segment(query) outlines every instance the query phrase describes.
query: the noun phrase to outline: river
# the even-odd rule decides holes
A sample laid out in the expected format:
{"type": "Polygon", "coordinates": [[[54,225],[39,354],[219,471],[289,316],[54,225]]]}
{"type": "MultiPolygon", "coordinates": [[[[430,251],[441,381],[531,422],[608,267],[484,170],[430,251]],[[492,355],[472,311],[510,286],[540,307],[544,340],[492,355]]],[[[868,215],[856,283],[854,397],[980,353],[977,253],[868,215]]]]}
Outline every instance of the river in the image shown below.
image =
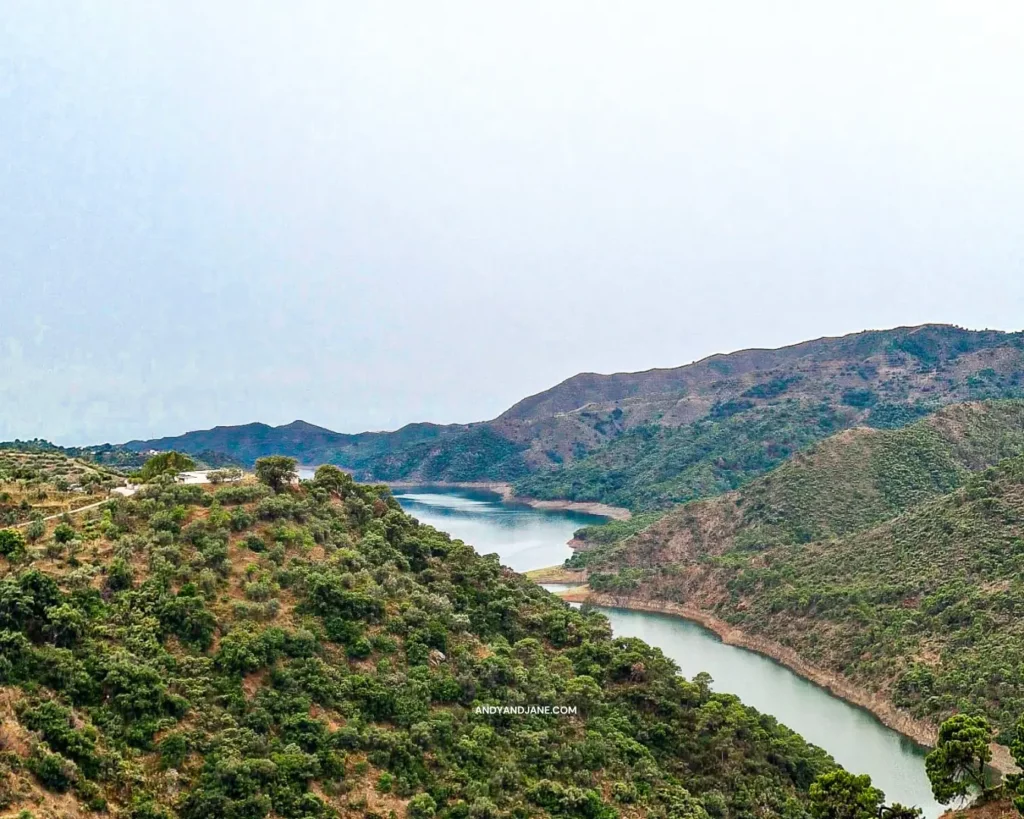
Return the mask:
{"type": "MultiPolygon", "coordinates": [[[[736,694],[744,703],[772,715],[813,743],[825,749],[843,766],[853,772],[870,774],[874,785],[884,790],[888,801],[920,806],[929,819],[945,811],[933,798],[924,769],[924,752],[909,740],[881,724],[871,714],[841,700],[771,660],[745,649],[724,644],[716,635],[694,623],[667,615],[603,608],[615,634],[638,637],[659,648],[679,665],[682,674],[690,678],[702,670],[712,675],[715,690],[736,694]]],[[[492,494],[424,487],[416,490],[396,490],[395,499],[414,517],[473,545],[481,553],[498,553],[503,563],[520,572],[558,564],[572,553],[566,544],[575,529],[601,519],[577,513],[537,509],[505,503],[492,494]]]]}

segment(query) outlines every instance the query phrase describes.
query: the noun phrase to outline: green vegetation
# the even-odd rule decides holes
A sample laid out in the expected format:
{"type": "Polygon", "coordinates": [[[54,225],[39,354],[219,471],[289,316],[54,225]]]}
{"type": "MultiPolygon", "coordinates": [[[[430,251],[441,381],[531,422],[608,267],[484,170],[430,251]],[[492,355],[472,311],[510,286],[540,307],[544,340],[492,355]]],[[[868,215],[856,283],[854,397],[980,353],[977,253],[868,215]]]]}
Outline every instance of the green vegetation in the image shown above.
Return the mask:
{"type": "Polygon", "coordinates": [[[515,443],[486,425],[478,425],[457,436],[451,436],[439,441],[424,442],[402,449],[395,453],[388,453],[362,465],[362,470],[381,480],[398,480],[414,476],[421,481],[512,481],[525,475],[530,471],[523,454],[525,446],[515,443]]]}
{"type": "Polygon", "coordinates": [[[336,468],[322,467],[314,480],[292,486],[276,468],[264,484],[183,485],[159,478],[136,494],[46,528],[36,544],[5,534],[1,542],[16,545],[0,562],[0,813],[63,817],[78,811],[142,819],[280,818],[329,816],[671,818],[809,817],[811,784],[836,768],[831,759],[767,716],[677,675],[673,662],[637,639],[614,639],[604,617],[566,604],[469,547],[407,517],[384,488],[358,485],[336,468]],[[576,715],[479,713],[477,706],[573,705],[576,715]]]}
{"type": "Polygon", "coordinates": [[[955,799],[965,800],[973,792],[983,792],[987,784],[985,765],[991,760],[990,742],[992,735],[992,728],[984,717],[956,714],[941,724],[937,745],[926,757],[926,769],[936,799],[944,805],[955,799]]]}
{"type": "Polygon", "coordinates": [[[140,482],[148,482],[159,476],[174,476],[183,472],[197,469],[197,463],[189,456],[173,451],[156,454],[147,460],[136,477],[140,482]]]}
{"type": "Polygon", "coordinates": [[[707,607],[717,616],[753,634],[763,634],[794,649],[812,663],[889,697],[895,705],[936,724],[957,712],[988,717],[1006,743],[1024,706],[1024,583],[1024,457],[1013,457],[985,466],[1005,454],[1024,451],[1024,406],[1018,401],[951,407],[912,427],[900,430],[848,432],[821,444],[733,496],[688,504],[622,543],[583,554],[595,590],[678,600],[714,600],[707,607]]]}
{"type": "Polygon", "coordinates": [[[810,788],[811,813],[814,819],[878,819],[884,795],[880,790],[872,786],[870,777],[866,775],[855,775],[840,769],[821,775],[810,788]]]}
{"type": "Polygon", "coordinates": [[[102,500],[112,488],[126,483],[123,477],[93,463],[79,459],[71,459],[55,451],[32,445],[21,449],[0,447],[0,526],[27,524],[25,534],[31,539],[39,539],[32,522],[34,518],[56,515],[102,500]]]}
{"type": "MultiPolygon", "coordinates": [[[[574,539],[589,547],[610,546],[631,536],[641,531],[654,523],[662,517],[663,513],[657,512],[646,512],[633,515],[629,520],[612,520],[606,523],[596,524],[582,527],[574,532],[574,539]]],[[[580,556],[586,552],[578,552],[580,556]]]]}
{"type": "Polygon", "coordinates": [[[297,478],[297,464],[295,459],[284,456],[269,456],[257,460],[255,466],[255,476],[259,482],[269,487],[275,492],[280,492],[297,478]]]}
{"type": "Polygon", "coordinates": [[[738,488],[775,467],[803,447],[848,426],[852,418],[824,404],[787,400],[771,405],[728,412],[719,407],[709,417],[678,428],[649,424],[633,429],[600,450],[562,469],[537,474],[517,482],[516,493],[531,497],[598,501],[634,509],[660,509],[696,498],[709,497],[738,488]]]}
{"type": "Polygon", "coordinates": [[[957,405],[941,411],[933,418],[902,429],[878,432],[852,431],[809,448],[777,470],[746,488],[738,501],[742,519],[735,545],[760,549],[772,545],[822,540],[855,532],[888,519],[908,508],[959,487],[973,470],[1024,451],[1024,402],[1009,401],[975,405],[957,405]]]}

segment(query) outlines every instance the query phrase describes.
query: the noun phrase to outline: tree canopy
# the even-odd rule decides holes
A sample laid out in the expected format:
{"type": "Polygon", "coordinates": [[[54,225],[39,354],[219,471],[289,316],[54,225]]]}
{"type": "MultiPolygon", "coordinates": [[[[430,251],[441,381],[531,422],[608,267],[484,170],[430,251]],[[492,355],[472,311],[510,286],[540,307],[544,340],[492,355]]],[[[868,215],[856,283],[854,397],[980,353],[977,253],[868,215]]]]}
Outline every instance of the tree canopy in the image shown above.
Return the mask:
{"type": "Polygon", "coordinates": [[[275,492],[279,492],[297,478],[297,461],[293,458],[282,456],[268,456],[257,460],[255,464],[255,475],[259,481],[270,488],[275,492]]]}
{"type": "Polygon", "coordinates": [[[994,732],[985,717],[957,714],[945,721],[940,728],[938,740],[935,748],[926,756],[926,770],[936,799],[944,805],[955,799],[965,799],[974,790],[979,792],[984,790],[986,782],[985,766],[991,759],[990,743],[994,732]]]}
{"type": "Polygon", "coordinates": [[[195,461],[188,455],[174,451],[169,451],[155,455],[148,459],[139,472],[139,479],[143,482],[148,482],[161,475],[176,475],[182,472],[194,470],[197,466],[195,461]]]}

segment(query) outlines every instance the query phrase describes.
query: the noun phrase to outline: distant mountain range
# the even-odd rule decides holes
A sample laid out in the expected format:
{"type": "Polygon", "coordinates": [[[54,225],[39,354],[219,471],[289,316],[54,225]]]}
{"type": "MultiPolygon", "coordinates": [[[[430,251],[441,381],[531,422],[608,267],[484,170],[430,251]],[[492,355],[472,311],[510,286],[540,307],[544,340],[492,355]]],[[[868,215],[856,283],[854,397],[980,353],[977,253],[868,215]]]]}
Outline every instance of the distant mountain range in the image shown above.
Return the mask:
{"type": "Polygon", "coordinates": [[[235,426],[221,426],[158,439],[129,441],[122,446],[138,451],[153,450],[175,450],[192,454],[208,451],[222,452],[250,466],[257,458],[280,453],[295,458],[305,465],[333,463],[353,468],[391,451],[426,442],[434,441],[468,430],[466,425],[439,425],[427,423],[410,424],[394,432],[367,432],[355,434],[338,433],[300,420],[277,427],[258,422],[235,426]]]}
{"type": "Polygon", "coordinates": [[[638,509],[657,508],[735,488],[768,470],[805,445],[852,426],[899,427],[956,401],[1024,396],[1024,333],[967,330],[947,325],[925,325],[818,339],[774,350],[753,349],[708,358],[675,368],[606,375],[584,373],[522,400],[491,421],[462,425],[411,424],[393,432],[339,433],[301,421],[278,427],[257,423],[191,432],[175,437],[125,443],[135,451],[175,449],[189,453],[220,452],[247,464],[267,454],[287,454],[306,464],[335,463],[364,479],[440,481],[510,481],[525,495],[609,502],[638,509]]]}

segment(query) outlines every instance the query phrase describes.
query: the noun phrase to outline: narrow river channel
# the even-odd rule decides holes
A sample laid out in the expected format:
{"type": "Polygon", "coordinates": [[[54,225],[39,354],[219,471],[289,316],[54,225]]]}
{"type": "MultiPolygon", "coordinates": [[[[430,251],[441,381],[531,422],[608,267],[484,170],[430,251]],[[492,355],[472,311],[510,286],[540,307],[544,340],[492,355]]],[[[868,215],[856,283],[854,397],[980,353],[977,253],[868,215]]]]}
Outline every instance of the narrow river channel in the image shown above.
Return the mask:
{"type": "MultiPolygon", "coordinates": [[[[849,771],[871,774],[873,783],[884,791],[888,800],[921,807],[929,819],[942,813],[944,808],[934,801],[924,769],[924,752],[906,738],[880,724],[870,713],[848,704],[759,654],[722,643],[716,635],[693,623],[671,616],[617,609],[601,609],[609,619],[615,634],[638,637],[657,647],[674,660],[687,678],[705,670],[714,678],[714,690],[737,694],[744,703],[771,715],[829,753],[849,771]]],[[[493,495],[456,490],[424,488],[415,490],[396,490],[396,499],[412,516],[474,546],[480,554],[497,553],[504,564],[520,572],[561,563],[571,552],[566,544],[575,529],[600,519],[575,513],[537,509],[503,503],[493,495]]]]}

